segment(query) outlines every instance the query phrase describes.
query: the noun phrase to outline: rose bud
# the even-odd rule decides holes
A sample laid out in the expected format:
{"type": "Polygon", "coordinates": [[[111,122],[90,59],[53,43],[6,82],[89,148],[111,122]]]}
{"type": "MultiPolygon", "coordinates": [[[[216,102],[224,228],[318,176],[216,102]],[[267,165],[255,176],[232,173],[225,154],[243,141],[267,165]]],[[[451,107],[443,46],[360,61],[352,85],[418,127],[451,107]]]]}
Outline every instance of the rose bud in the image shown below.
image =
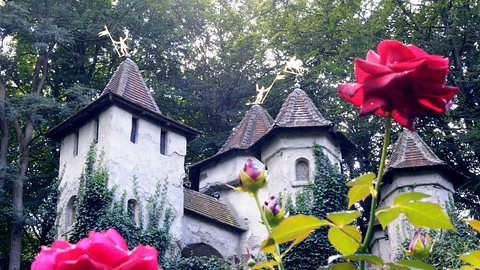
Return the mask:
{"type": "Polygon", "coordinates": [[[430,236],[427,234],[424,236],[419,233],[418,228],[414,233],[411,243],[409,245],[408,250],[404,250],[407,254],[419,260],[421,260],[426,257],[431,253],[432,247],[430,236]]]}
{"type": "Polygon", "coordinates": [[[264,204],[263,208],[265,212],[266,218],[268,222],[271,227],[276,227],[283,220],[285,215],[284,210],[285,209],[282,209],[278,203],[277,199],[275,196],[271,196],[270,200],[269,201],[265,201],[265,206],[264,204]]]}
{"type": "Polygon", "coordinates": [[[233,187],[232,188],[238,191],[244,192],[248,192],[252,195],[258,192],[258,190],[266,186],[267,182],[266,181],[266,173],[265,169],[258,169],[253,162],[249,157],[241,170],[238,179],[240,187],[237,188],[233,187]]]}

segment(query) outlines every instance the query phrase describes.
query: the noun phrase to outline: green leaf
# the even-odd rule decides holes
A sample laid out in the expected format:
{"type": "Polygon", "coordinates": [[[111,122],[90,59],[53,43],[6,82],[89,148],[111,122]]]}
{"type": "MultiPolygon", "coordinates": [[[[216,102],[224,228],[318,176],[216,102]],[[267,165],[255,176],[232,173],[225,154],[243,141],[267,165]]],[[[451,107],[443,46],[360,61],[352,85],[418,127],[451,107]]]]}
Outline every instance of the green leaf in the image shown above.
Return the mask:
{"type": "Polygon", "coordinates": [[[407,193],[403,193],[395,197],[394,201],[394,205],[398,205],[403,204],[414,201],[417,201],[426,198],[431,197],[428,195],[423,193],[417,192],[411,192],[407,193]]]}
{"type": "Polygon", "coordinates": [[[368,173],[348,182],[347,185],[351,187],[348,193],[348,209],[354,204],[359,201],[363,200],[371,194],[376,196],[372,183],[375,178],[375,173],[368,173]]]}
{"type": "Polygon", "coordinates": [[[328,234],[328,238],[330,242],[341,254],[345,255],[349,255],[353,254],[357,251],[361,244],[360,243],[362,239],[362,235],[361,234],[356,227],[348,225],[341,229],[338,227],[333,227],[329,229],[328,234]]]}
{"type": "Polygon", "coordinates": [[[352,186],[363,185],[371,185],[376,176],[375,173],[370,172],[354,179],[348,182],[347,181],[347,186],[354,187],[352,186]]]}
{"type": "Polygon", "coordinates": [[[249,269],[255,270],[259,270],[263,268],[268,268],[274,270],[275,270],[274,266],[276,266],[279,264],[275,261],[269,260],[271,261],[261,262],[260,262],[256,264],[252,267],[249,269]]]}
{"type": "MultiPolygon", "coordinates": [[[[400,260],[393,263],[395,265],[405,267],[408,269],[415,270],[434,270],[436,269],[432,266],[424,262],[416,260],[400,260]]],[[[395,269],[401,269],[399,268],[392,268],[395,269]]]]}
{"type": "Polygon", "coordinates": [[[383,265],[383,261],[380,257],[368,254],[354,254],[352,255],[338,255],[330,256],[328,259],[328,263],[330,263],[338,259],[344,259],[352,261],[364,261],[374,265],[383,265]]]}
{"type": "Polygon", "coordinates": [[[382,207],[378,209],[377,208],[376,216],[382,226],[383,229],[385,229],[390,222],[394,220],[399,216],[400,212],[400,210],[399,209],[386,206],[387,207],[382,207]]]}
{"type": "Polygon", "coordinates": [[[434,229],[447,229],[456,230],[447,215],[439,205],[434,203],[426,202],[410,202],[410,203],[399,205],[398,209],[405,214],[412,224],[417,227],[424,227],[434,229]]]}
{"type": "Polygon", "coordinates": [[[465,220],[465,222],[466,222],[474,229],[480,232],[480,221],[476,220],[465,220]]]}
{"type": "Polygon", "coordinates": [[[357,268],[352,264],[347,262],[343,262],[343,263],[332,264],[330,265],[317,268],[317,270],[352,270],[356,270],[357,268]]]}
{"type": "Polygon", "coordinates": [[[461,267],[460,270],[475,270],[478,269],[473,266],[467,265],[465,265],[461,267]]]}
{"type": "Polygon", "coordinates": [[[357,218],[361,216],[361,213],[358,211],[341,211],[343,212],[338,212],[328,213],[327,216],[328,219],[337,225],[341,226],[350,224],[357,218]]]}
{"type": "Polygon", "coordinates": [[[460,257],[461,260],[466,262],[477,268],[480,268],[480,250],[476,250],[468,254],[462,255],[460,257]]]}
{"type": "Polygon", "coordinates": [[[291,245],[289,246],[287,250],[283,252],[282,256],[288,253],[292,248],[300,243],[304,240],[309,236],[310,232],[309,232],[304,235],[299,237],[293,241],[291,245]]]}
{"type": "Polygon", "coordinates": [[[277,227],[275,227],[269,236],[269,238],[262,243],[262,250],[266,252],[271,251],[271,248],[276,244],[280,244],[296,240],[298,238],[305,238],[305,236],[312,232],[316,229],[322,226],[329,225],[334,225],[326,220],[321,220],[313,216],[296,215],[286,219],[280,223],[277,227]]]}

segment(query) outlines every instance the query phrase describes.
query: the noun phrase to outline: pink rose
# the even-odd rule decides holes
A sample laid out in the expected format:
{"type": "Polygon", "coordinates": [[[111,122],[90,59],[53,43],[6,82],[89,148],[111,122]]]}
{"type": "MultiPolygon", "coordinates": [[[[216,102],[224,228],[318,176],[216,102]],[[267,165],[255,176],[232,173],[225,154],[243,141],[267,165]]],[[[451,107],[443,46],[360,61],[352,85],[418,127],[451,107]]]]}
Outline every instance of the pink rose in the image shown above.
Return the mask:
{"type": "Polygon", "coordinates": [[[393,119],[403,126],[413,131],[415,117],[424,116],[437,116],[446,112],[453,96],[458,92],[459,88],[444,85],[449,69],[449,59],[438,55],[430,55],[418,47],[411,45],[405,45],[395,40],[383,40],[377,47],[377,53],[369,51],[365,60],[355,58],[356,83],[339,85],[339,95],[356,106],[361,107],[360,116],[374,114],[385,116],[391,111],[393,119]]]}
{"type": "Polygon", "coordinates": [[[63,240],[56,240],[51,247],[42,246],[40,253],[36,256],[31,268],[33,270],[159,270],[157,259],[157,251],[154,247],[140,245],[133,250],[129,251],[125,241],[121,235],[114,229],[110,229],[105,232],[90,232],[89,237],[81,240],[76,244],[71,244],[63,240]]]}

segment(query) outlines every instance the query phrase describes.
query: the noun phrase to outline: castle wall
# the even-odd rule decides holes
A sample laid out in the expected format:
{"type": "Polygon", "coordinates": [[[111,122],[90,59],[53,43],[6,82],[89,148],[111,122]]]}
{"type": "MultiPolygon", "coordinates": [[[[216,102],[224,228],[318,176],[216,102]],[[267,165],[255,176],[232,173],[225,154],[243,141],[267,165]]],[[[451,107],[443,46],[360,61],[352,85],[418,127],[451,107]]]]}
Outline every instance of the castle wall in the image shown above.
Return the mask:
{"type": "MultiPolygon", "coordinates": [[[[246,225],[247,231],[242,234],[240,240],[240,254],[243,254],[245,246],[247,246],[255,257],[260,251],[260,245],[262,240],[266,239],[268,235],[263,225],[259,222],[261,218],[257,207],[254,198],[250,197],[247,192],[238,192],[231,189],[220,189],[220,195],[223,201],[227,201],[238,216],[246,225]]],[[[262,168],[265,166],[254,157],[246,154],[242,154],[238,153],[237,155],[227,155],[216,163],[201,169],[200,176],[200,191],[205,190],[213,185],[218,185],[223,187],[228,183],[234,181],[238,181],[239,172],[246,162],[247,158],[251,158],[257,168],[262,168]]],[[[268,200],[269,196],[266,189],[260,189],[259,194],[260,201],[268,200]]]]}
{"type": "Polygon", "coordinates": [[[242,249],[240,243],[240,239],[239,232],[222,225],[220,225],[197,215],[193,215],[189,213],[186,213],[182,218],[182,236],[181,241],[182,245],[182,249],[191,244],[203,243],[209,245],[214,248],[224,257],[228,257],[235,256],[242,253],[242,249]]]}
{"type": "Polygon", "coordinates": [[[251,158],[256,166],[263,169],[264,165],[254,157],[246,154],[239,154],[234,155],[226,155],[215,162],[202,166],[200,173],[200,182],[199,187],[201,192],[209,187],[209,186],[221,184],[222,185],[229,183],[233,181],[237,181],[239,174],[240,170],[244,165],[247,159],[251,158]]]}
{"type": "MultiPolygon", "coordinates": [[[[117,186],[118,196],[125,190],[127,194],[127,200],[133,198],[133,179],[137,178],[139,195],[142,200],[143,214],[147,213],[145,206],[147,198],[154,194],[157,183],[168,184],[168,189],[166,193],[166,202],[176,217],[171,227],[171,234],[179,240],[181,236],[181,218],[183,214],[183,192],[184,160],[186,153],[186,138],[180,134],[167,130],[167,139],[165,156],[160,153],[160,137],[161,127],[155,124],[138,117],[138,123],[136,143],[131,143],[130,138],[132,123],[132,114],[129,112],[115,106],[111,106],[99,116],[100,127],[97,148],[98,161],[108,169],[109,177],[109,187],[117,186]]],[[[61,165],[65,170],[62,185],[66,187],[62,193],[58,209],[64,209],[69,197],[78,191],[78,180],[84,167],[86,154],[93,139],[95,127],[93,120],[79,129],[79,155],[72,158],[73,133],[62,140],[61,165]]],[[[60,217],[59,224],[64,222],[60,217]]]]}
{"type": "Polygon", "coordinates": [[[324,152],[333,164],[337,164],[340,169],[341,155],[340,148],[326,131],[306,131],[290,130],[281,132],[274,137],[262,147],[262,160],[266,165],[270,174],[269,178],[270,182],[268,189],[269,194],[273,195],[277,195],[281,193],[288,193],[292,194],[303,188],[304,185],[309,181],[305,179],[300,180],[296,179],[296,165],[298,160],[308,160],[309,175],[308,179],[312,180],[315,169],[315,160],[312,149],[315,142],[324,147],[324,152]]]}

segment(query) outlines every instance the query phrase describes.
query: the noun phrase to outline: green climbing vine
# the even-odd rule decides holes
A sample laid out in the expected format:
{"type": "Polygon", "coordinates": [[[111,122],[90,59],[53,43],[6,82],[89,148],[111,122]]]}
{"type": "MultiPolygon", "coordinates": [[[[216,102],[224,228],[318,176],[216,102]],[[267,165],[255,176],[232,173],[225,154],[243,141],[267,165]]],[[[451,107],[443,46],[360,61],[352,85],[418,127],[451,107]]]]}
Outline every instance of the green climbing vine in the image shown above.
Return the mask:
{"type": "Polygon", "coordinates": [[[175,217],[170,209],[166,205],[165,199],[168,185],[168,181],[158,181],[154,194],[145,200],[141,199],[138,192],[138,177],[132,176],[133,190],[132,192],[137,204],[138,213],[134,216],[139,217],[134,219],[128,209],[127,194],[124,190],[119,198],[115,197],[117,187],[109,188],[108,186],[109,174],[107,170],[96,162],[96,150],[93,144],[89,150],[86,161],[84,170],[80,178],[80,182],[78,194],[76,217],[76,221],[71,232],[69,238],[70,242],[75,242],[87,236],[89,231],[103,231],[109,228],[115,228],[125,239],[130,250],[140,244],[147,244],[153,246],[158,250],[159,256],[159,263],[163,262],[165,258],[165,253],[168,249],[171,238],[169,235],[170,225],[175,217]],[[143,205],[145,205],[146,215],[143,214],[143,205]],[[145,224],[145,216],[148,222],[145,224]]]}

